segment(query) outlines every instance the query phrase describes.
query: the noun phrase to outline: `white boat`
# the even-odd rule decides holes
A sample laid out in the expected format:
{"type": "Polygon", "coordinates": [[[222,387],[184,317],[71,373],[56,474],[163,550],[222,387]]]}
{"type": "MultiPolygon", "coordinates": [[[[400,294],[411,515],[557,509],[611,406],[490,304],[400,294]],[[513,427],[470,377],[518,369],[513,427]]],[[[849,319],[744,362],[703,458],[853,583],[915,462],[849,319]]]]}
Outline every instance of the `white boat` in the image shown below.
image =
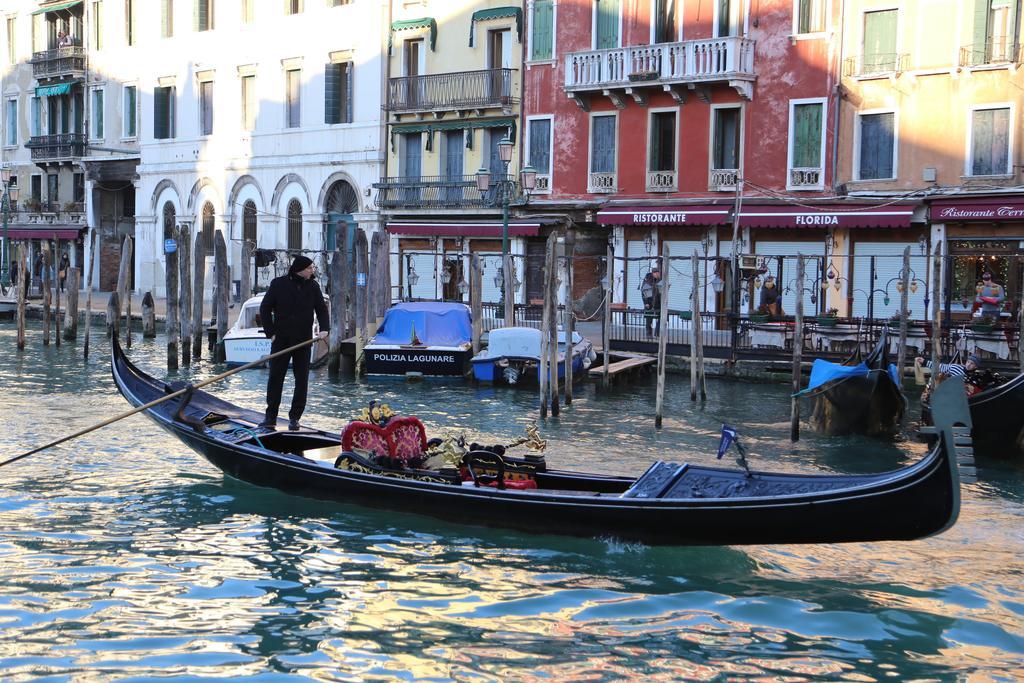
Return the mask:
{"type": "MultiPolygon", "coordinates": [[[[471,359],[475,379],[479,381],[512,385],[528,383],[535,384],[539,379],[541,347],[541,330],[522,326],[492,329],[488,334],[488,348],[471,359]]],[[[581,379],[596,358],[592,343],[574,330],[570,355],[575,380],[581,379]]],[[[558,330],[558,377],[561,381],[565,378],[566,342],[566,331],[558,330]]]]}
{"type": "MultiPolygon", "coordinates": [[[[271,353],[271,340],[266,337],[260,319],[260,306],[265,294],[261,293],[250,298],[243,303],[238,317],[224,337],[226,362],[230,365],[239,365],[255,361],[271,353]]],[[[311,363],[315,365],[326,358],[329,348],[326,340],[316,342],[311,349],[311,363]]],[[[314,315],[312,334],[316,335],[319,331],[318,321],[314,315]]],[[[324,296],[325,301],[329,304],[328,297],[324,296]]]]}
{"type": "Polygon", "coordinates": [[[17,287],[12,284],[10,287],[4,287],[0,284],[0,317],[13,316],[17,310],[17,287]]]}

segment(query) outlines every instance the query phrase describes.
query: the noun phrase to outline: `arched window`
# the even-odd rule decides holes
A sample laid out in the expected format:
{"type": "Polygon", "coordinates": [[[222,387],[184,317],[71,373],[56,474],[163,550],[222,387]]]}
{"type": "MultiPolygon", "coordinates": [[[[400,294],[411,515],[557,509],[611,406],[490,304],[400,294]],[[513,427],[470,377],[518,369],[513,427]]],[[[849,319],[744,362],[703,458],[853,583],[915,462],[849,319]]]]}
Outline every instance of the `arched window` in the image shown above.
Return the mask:
{"type": "Polygon", "coordinates": [[[289,202],[287,209],[287,249],[292,250],[302,250],[302,208],[301,204],[296,198],[289,202]]]}
{"type": "Polygon", "coordinates": [[[347,181],[339,180],[332,184],[328,192],[325,204],[325,213],[351,214],[359,211],[359,205],[357,193],[347,181]]]}
{"type": "Polygon", "coordinates": [[[176,220],[176,212],[173,203],[168,201],[164,204],[162,212],[163,216],[163,231],[164,239],[172,239],[176,220]]]}
{"type": "Polygon", "coordinates": [[[214,209],[212,203],[206,202],[203,207],[202,212],[202,238],[205,249],[208,256],[213,253],[214,245],[214,209]]]}
{"type": "Polygon", "coordinates": [[[251,200],[245,202],[243,209],[242,232],[243,240],[247,242],[252,246],[255,247],[257,239],[257,211],[255,203],[251,200]]]}

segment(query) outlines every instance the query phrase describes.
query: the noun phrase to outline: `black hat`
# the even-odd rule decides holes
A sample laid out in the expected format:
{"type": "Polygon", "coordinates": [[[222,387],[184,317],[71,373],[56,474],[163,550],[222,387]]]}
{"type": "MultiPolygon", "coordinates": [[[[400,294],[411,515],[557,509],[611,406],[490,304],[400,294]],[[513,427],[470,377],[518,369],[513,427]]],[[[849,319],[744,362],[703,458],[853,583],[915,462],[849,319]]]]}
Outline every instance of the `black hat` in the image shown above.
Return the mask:
{"type": "Polygon", "coordinates": [[[297,273],[309,267],[314,262],[309,258],[302,255],[297,255],[290,266],[289,273],[292,274],[297,273]]]}

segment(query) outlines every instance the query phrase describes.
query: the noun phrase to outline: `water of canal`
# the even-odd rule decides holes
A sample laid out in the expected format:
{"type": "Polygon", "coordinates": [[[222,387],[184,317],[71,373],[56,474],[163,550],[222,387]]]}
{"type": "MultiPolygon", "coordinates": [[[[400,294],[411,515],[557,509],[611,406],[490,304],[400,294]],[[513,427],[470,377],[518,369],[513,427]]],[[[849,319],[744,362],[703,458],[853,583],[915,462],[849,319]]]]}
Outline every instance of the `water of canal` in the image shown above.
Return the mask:
{"type": "MultiPolygon", "coordinates": [[[[0,470],[0,680],[146,680],[157,677],[275,680],[749,680],[1020,680],[1024,675],[1024,467],[1010,462],[981,463],[978,483],[965,485],[960,521],[941,537],[906,543],[755,547],[653,548],[604,540],[515,533],[440,522],[424,517],[311,501],[225,479],[213,467],[138,415],[0,470]]],[[[759,468],[811,472],[869,472],[894,468],[919,458],[924,448],[905,436],[894,443],[807,435],[796,445],[789,444],[787,387],[711,381],[705,407],[690,404],[687,377],[669,377],[665,429],[653,431],[654,381],[645,379],[608,392],[583,384],[572,407],[541,425],[553,466],[632,474],[658,459],[712,463],[722,421],[737,425],[759,468]]],[[[0,322],[0,457],[6,458],[129,409],[110,381],[107,339],[94,328],[91,357],[83,361],[81,343],[42,347],[39,329],[30,329],[26,352],[16,352],[13,325],[0,322]]],[[[336,430],[373,397],[423,419],[431,432],[462,431],[486,443],[511,440],[535,417],[533,392],[478,388],[464,383],[330,380],[316,370],[305,421],[336,430]]],[[[220,396],[241,404],[262,407],[266,371],[253,370],[230,377],[216,388],[220,396]]],[[[136,339],[130,355],[142,368],[162,377],[166,342],[136,339]]],[[[224,370],[205,360],[176,376],[200,380],[224,370]]]]}

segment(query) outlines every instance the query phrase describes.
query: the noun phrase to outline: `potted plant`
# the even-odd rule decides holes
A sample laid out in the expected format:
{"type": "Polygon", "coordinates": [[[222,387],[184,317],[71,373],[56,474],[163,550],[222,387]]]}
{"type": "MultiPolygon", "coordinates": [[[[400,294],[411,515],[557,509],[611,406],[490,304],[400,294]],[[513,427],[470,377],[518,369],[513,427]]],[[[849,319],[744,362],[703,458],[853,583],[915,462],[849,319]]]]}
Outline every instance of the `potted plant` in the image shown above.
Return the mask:
{"type": "Polygon", "coordinates": [[[681,320],[692,320],[692,310],[684,310],[680,311],[673,311],[678,314],[681,320]]]}
{"type": "Polygon", "coordinates": [[[818,325],[821,327],[834,327],[838,321],[838,308],[828,308],[823,316],[817,316],[816,320],[818,325]]]}
{"type": "Polygon", "coordinates": [[[25,200],[24,205],[27,210],[32,213],[38,213],[41,211],[42,205],[40,200],[35,198],[30,198],[25,200]]]}
{"type": "Polygon", "coordinates": [[[767,306],[763,304],[753,311],[749,316],[750,322],[759,323],[767,322],[770,312],[767,306]]]}
{"type": "Polygon", "coordinates": [[[991,332],[995,324],[995,320],[989,315],[982,315],[971,322],[970,327],[973,332],[986,333],[991,332]]]}

